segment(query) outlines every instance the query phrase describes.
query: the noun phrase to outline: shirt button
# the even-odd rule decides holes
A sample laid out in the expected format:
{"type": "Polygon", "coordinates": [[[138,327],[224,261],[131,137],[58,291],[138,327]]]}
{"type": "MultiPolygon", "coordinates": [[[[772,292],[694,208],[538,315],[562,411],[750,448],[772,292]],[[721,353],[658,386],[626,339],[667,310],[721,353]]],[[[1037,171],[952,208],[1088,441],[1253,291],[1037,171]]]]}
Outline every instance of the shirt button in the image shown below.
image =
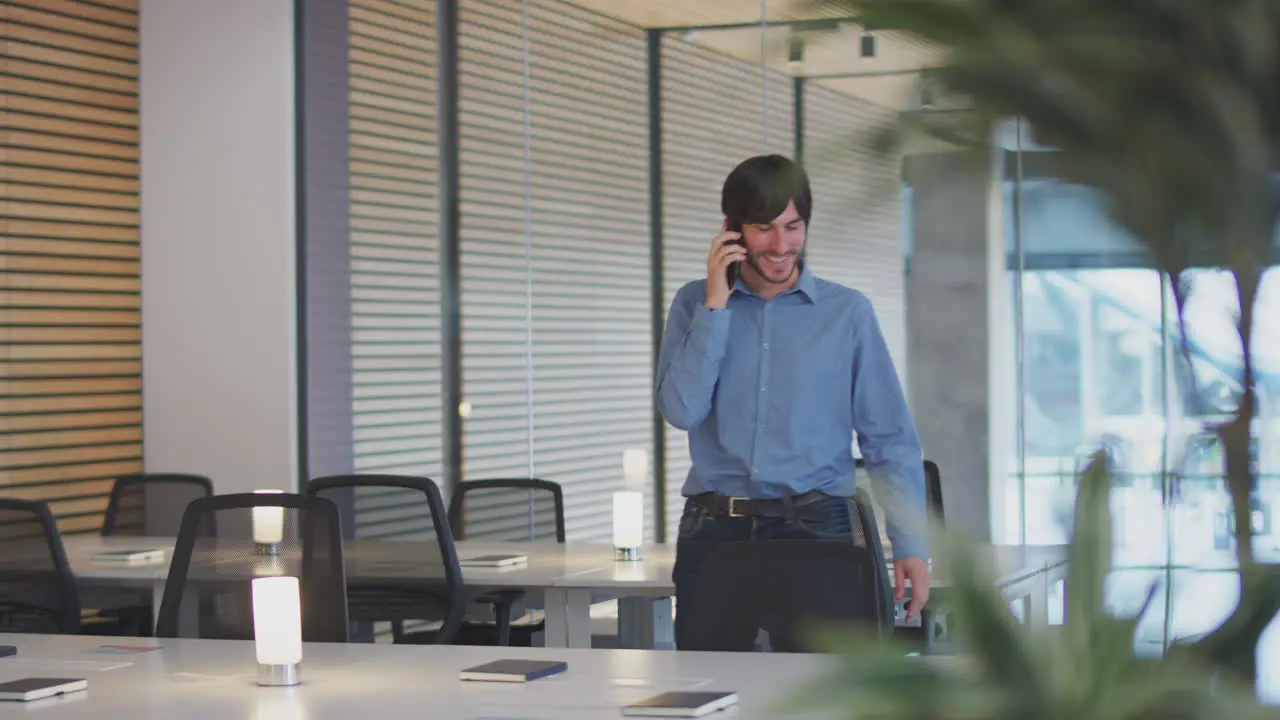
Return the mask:
{"type": "Polygon", "coordinates": [[[768,350],[770,347],[769,343],[765,342],[767,343],[763,343],[763,349],[768,350]]]}
{"type": "Polygon", "coordinates": [[[760,390],[762,393],[767,391],[767,386],[761,386],[760,390]]]}

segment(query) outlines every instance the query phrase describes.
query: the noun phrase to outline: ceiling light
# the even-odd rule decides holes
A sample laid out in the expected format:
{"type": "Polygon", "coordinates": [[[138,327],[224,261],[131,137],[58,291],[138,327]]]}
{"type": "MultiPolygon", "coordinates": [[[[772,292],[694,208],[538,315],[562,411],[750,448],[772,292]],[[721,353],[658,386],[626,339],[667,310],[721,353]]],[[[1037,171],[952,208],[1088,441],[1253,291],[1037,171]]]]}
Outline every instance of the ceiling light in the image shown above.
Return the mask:
{"type": "Polygon", "coordinates": [[[802,65],[804,52],[804,43],[801,38],[794,36],[789,39],[788,58],[787,65],[795,70],[802,65]]]}

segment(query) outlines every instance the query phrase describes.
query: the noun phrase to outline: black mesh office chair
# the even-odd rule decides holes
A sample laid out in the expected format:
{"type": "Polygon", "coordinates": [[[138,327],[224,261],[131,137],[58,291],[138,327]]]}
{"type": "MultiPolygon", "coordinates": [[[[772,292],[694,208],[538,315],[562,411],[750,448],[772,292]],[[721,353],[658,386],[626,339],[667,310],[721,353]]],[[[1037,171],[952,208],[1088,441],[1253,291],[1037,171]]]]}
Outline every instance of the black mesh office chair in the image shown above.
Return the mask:
{"type": "MultiPolygon", "coordinates": [[[[451,499],[449,510],[450,524],[456,540],[489,540],[505,542],[549,540],[564,543],[566,536],[562,487],[557,483],[541,479],[491,479],[462,482],[451,499]]],[[[544,629],[544,621],[512,624],[513,607],[526,596],[521,590],[494,590],[476,597],[474,601],[491,604],[495,616],[492,622],[464,622],[459,632],[458,644],[531,646],[534,634],[544,629]]]]}
{"type": "MultiPolygon", "coordinates": [[[[894,631],[897,638],[906,642],[919,644],[923,651],[931,651],[934,647],[942,628],[934,608],[927,606],[920,613],[920,625],[899,627],[894,631]]],[[[934,461],[924,460],[923,465],[926,484],[926,495],[929,511],[940,524],[945,518],[942,487],[939,467],[934,461]]],[[[856,463],[859,469],[865,469],[864,461],[860,459],[856,463]]],[[[908,591],[907,598],[911,596],[908,591]]]]}
{"type": "Polygon", "coordinates": [[[927,496],[930,510],[940,523],[944,518],[943,497],[939,466],[932,461],[924,460],[927,496]]]}
{"type": "Polygon", "coordinates": [[[874,510],[873,501],[868,490],[859,488],[852,501],[854,526],[853,530],[855,546],[866,547],[871,553],[877,572],[872,575],[876,597],[876,618],[883,632],[892,633],[895,622],[895,612],[894,585],[889,575],[886,560],[886,550],[881,539],[881,534],[874,510]]]}
{"type": "Polygon", "coordinates": [[[245,493],[216,496],[192,501],[183,516],[157,620],[156,637],[248,640],[254,638],[251,582],[254,577],[293,576],[299,579],[303,640],[310,642],[347,642],[347,601],[342,540],[338,511],[334,504],[322,498],[292,494],[265,494],[245,493]]]}
{"type": "Polygon", "coordinates": [[[213,495],[212,481],[206,476],[175,473],[141,473],[121,476],[113,484],[101,531],[102,536],[129,536],[176,537],[185,508],[191,501],[213,495]]]}
{"type": "MultiPolygon", "coordinates": [[[[935,462],[928,460],[924,460],[923,465],[926,484],[926,497],[930,512],[936,516],[938,520],[942,520],[944,516],[943,505],[943,494],[939,468],[935,462]]],[[[865,462],[861,459],[856,459],[856,468],[865,472],[865,462]]]]}
{"type": "MultiPolygon", "coordinates": [[[[896,631],[898,638],[920,642],[927,653],[933,651],[940,635],[943,631],[943,624],[939,622],[939,617],[933,608],[926,606],[920,613],[920,627],[900,627],[896,631]]],[[[924,460],[927,494],[930,511],[938,523],[943,523],[945,519],[943,496],[939,466],[932,461],[924,460]]]]}
{"type": "Polygon", "coordinates": [[[680,639],[681,650],[726,651],[753,651],[760,628],[767,631],[773,652],[804,652],[803,634],[806,623],[829,622],[859,623],[876,629],[886,638],[893,625],[891,598],[885,561],[870,505],[861,497],[853,502],[853,543],[821,539],[747,541],[722,544],[708,556],[688,607],[679,609],[688,613],[685,636],[680,639]]]}
{"type": "MultiPolygon", "coordinates": [[[[205,476],[179,473],[138,473],[121,476],[113,483],[101,530],[101,536],[177,537],[184,509],[191,501],[213,495],[212,481],[205,476]]],[[[104,600],[110,605],[97,611],[96,618],[116,620],[125,634],[133,636],[149,636],[153,634],[152,618],[154,614],[149,593],[137,595],[120,592],[117,599],[104,600]]]]}
{"type": "Polygon", "coordinates": [[[534,541],[539,540],[553,540],[563,543],[566,537],[562,487],[558,483],[541,479],[491,479],[462,482],[452,496],[449,508],[450,525],[456,540],[534,541]]]}
{"type": "Polygon", "coordinates": [[[330,498],[340,507],[353,509],[344,518],[344,537],[354,541],[350,549],[348,595],[353,620],[391,623],[394,642],[410,644],[452,644],[465,614],[465,589],[443,498],[435,482],[425,477],[371,474],[353,474],[312,479],[308,485],[307,494],[330,498]],[[405,621],[419,620],[439,624],[433,630],[405,631],[405,621]]]}
{"type": "Polygon", "coordinates": [[[0,497],[0,632],[59,634],[79,634],[81,630],[81,611],[78,592],[55,521],[46,503],[0,497]]]}

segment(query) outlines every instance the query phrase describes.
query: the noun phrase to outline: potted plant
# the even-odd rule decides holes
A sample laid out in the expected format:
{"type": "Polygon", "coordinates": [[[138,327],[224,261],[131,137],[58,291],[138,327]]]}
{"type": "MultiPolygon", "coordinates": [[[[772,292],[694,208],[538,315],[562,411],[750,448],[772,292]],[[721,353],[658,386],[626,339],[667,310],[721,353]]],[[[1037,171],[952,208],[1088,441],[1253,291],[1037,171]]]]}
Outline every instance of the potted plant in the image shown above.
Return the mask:
{"type": "Polygon", "coordinates": [[[1041,632],[1017,624],[996,584],[995,574],[981,563],[973,543],[935,528],[939,560],[947,566],[952,579],[948,605],[962,653],[954,657],[914,657],[896,642],[885,643],[864,631],[821,628],[812,635],[813,647],[836,656],[831,669],[787,699],[778,712],[825,710],[851,720],[1168,720],[1280,718],[1280,709],[1258,704],[1251,683],[1214,670],[1214,659],[1195,652],[1174,652],[1154,660],[1134,655],[1134,634],[1139,618],[1114,618],[1104,609],[1103,584],[1111,565],[1110,471],[1107,456],[1099,451],[1079,480],[1073,536],[1068,551],[1067,615],[1065,626],[1041,632]]]}
{"type": "MultiPolygon", "coordinates": [[[[1223,448],[1233,516],[1247,519],[1257,479],[1250,461],[1251,423],[1257,405],[1252,349],[1255,305],[1263,272],[1273,259],[1280,201],[1280,0],[828,0],[823,9],[843,11],[868,29],[906,34],[936,49],[937,61],[920,79],[942,107],[903,113],[871,141],[882,152],[898,152],[908,138],[927,136],[986,154],[999,127],[1011,120],[1024,122],[1039,145],[1054,149],[1048,171],[1059,179],[1098,191],[1111,218],[1143,245],[1173,288],[1180,326],[1188,296],[1182,275],[1198,266],[1226,270],[1234,279],[1240,308],[1236,331],[1244,355],[1237,410],[1215,429],[1223,448]]],[[[1062,631],[1026,632],[1013,625],[1003,602],[963,541],[953,536],[937,543],[956,580],[953,610],[971,660],[959,674],[890,649],[886,655],[845,637],[827,648],[849,647],[837,672],[814,698],[849,699],[847,717],[912,718],[1194,718],[1212,712],[1235,718],[1277,715],[1253,701],[1258,640],[1280,608],[1280,567],[1255,562],[1250,521],[1233,523],[1241,602],[1223,626],[1194,641],[1175,645],[1155,662],[1133,657],[1134,620],[1109,617],[1103,606],[1102,583],[1110,567],[1109,467],[1100,453],[1080,477],[1069,559],[1067,622],[1062,631]]]]}

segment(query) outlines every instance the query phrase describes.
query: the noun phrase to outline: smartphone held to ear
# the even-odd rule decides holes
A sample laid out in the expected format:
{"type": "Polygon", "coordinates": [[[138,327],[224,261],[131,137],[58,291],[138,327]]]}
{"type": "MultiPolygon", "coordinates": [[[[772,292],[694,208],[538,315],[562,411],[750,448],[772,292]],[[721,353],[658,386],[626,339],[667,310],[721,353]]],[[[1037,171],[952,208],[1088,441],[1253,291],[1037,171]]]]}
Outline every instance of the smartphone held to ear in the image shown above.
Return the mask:
{"type": "MultiPolygon", "coordinates": [[[[735,261],[727,264],[726,271],[727,285],[731,293],[736,285],[739,275],[739,269],[740,261],[735,261]]],[[[723,244],[728,245],[734,245],[745,247],[745,243],[741,235],[743,226],[739,223],[730,223],[726,222],[728,229],[740,234],[739,238],[728,240],[723,244]]]]}

